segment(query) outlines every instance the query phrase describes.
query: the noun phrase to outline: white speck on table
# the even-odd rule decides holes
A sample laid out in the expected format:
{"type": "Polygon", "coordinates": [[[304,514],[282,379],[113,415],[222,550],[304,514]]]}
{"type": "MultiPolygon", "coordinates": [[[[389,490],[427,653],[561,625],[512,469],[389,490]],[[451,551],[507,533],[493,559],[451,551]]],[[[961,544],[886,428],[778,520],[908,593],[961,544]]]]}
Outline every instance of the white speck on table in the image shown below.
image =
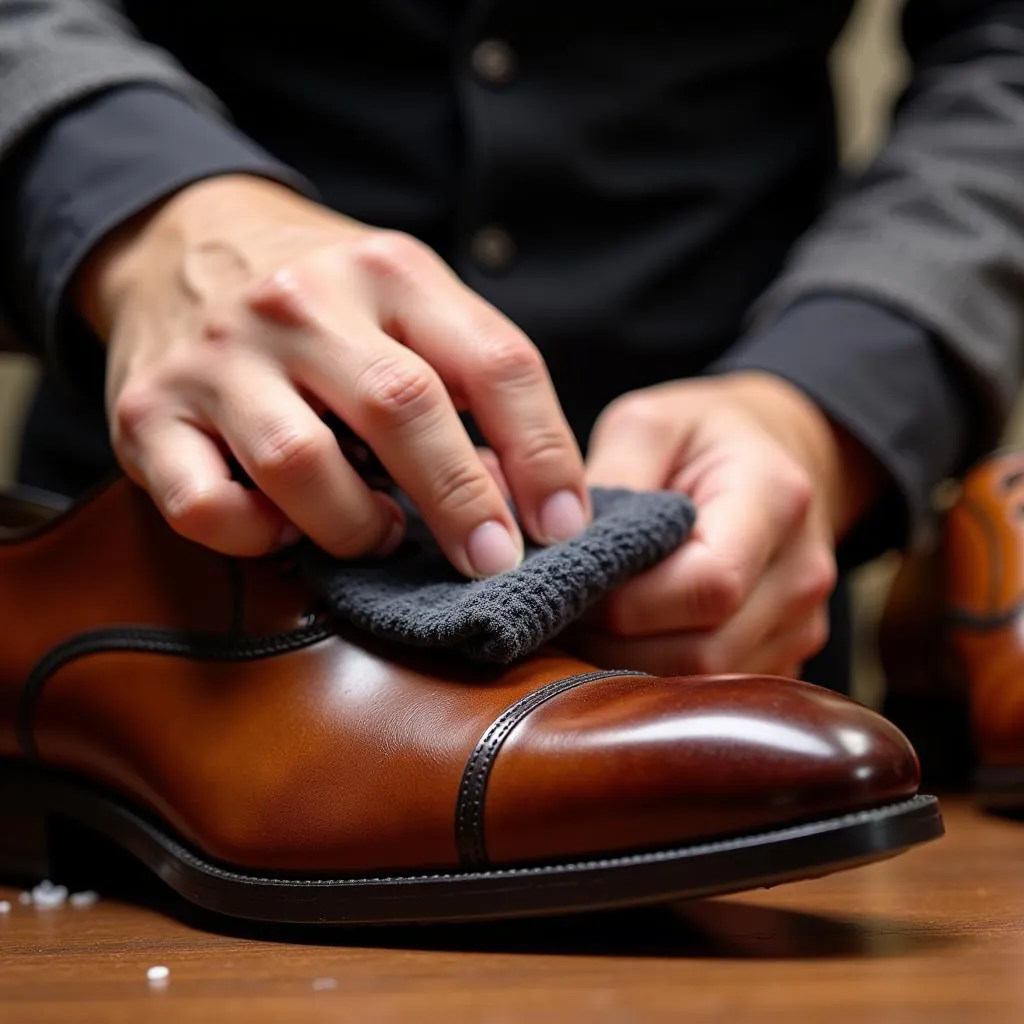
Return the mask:
{"type": "Polygon", "coordinates": [[[150,983],[160,983],[165,982],[169,979],[170,971],[168,967],[163,965],[151,966],[147,971],[147,978],[150,983]]]}
{"type": "Polygon", "coordinates": [[[68,895],[68,888],[62,885],[54,885],[48,879],[31,889],[30,897],[31,901],[38,909],[53,909],[61,906],[66,902],[68,895]]]}

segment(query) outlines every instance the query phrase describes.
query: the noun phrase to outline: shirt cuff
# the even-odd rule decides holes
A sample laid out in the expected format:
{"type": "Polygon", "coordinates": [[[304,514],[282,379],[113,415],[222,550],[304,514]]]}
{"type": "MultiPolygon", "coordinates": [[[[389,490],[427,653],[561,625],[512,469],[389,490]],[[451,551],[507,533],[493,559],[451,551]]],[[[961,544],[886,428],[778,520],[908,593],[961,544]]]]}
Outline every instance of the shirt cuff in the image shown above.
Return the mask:
{"type": "Polygon", "coordinates": [[[892,483],[888,493],[845,538],[840,553],[843,564],[854,565],[893,547],[914,547],[927,542],[933,522],[933,495],[938,484],[961,469],[970,446],[971,400],[966,389],[958,386],[957,371],[928,329],[874,302],[843,295],[817,295],[798,302],[767,327],[741,341],[708,369],[712,373],[757,370],[776,374],[803,390],[823,411],[875,456],[892,483]]]}
{"type": "Polygon", "coordinates": [[[311,196],[313,189],[306,181],[225,122],[165,88],[147,85],[129,85],[101,93],[60,115],[33,138],[5,171],[4,210],[0,210],[0,222],[6,221],[0,252],[9,270],[7,287],[0,291],[0,303],[10,311],[13,322],[73,390],[92,389],[97,373],[102,373],[103,354],[97,341],[64,303],[69,284],[87,255],[110,231],[150,205],[199,180],[220,175],[241,173],[271,178],[311,196]]]}

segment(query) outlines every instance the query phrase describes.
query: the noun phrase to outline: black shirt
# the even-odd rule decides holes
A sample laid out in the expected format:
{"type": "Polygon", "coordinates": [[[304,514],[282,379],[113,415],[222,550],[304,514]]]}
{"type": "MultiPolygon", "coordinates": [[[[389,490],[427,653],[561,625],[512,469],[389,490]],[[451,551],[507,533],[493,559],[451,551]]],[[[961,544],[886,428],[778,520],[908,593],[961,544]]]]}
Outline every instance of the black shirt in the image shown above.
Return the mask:
{"type": "Polygon", "coordinates": [[[466,282],[519,324],[542,348],[572,424],[583,442],[602,407],[622,392],[676,378],[736,368],[765,368],[797,383],[877,454],[892,477],[902,510],[923,508],[932,484],[955,464],[967,433],[967,398],[925,329],[855,295],[812,296],[751,334],[746,317],[751,305],[782,269],[788,250],[821,212],[837,173],[835,121],[827,67],[829,50],[851,11],[852,0],[740,0],[602,5],[571,0],[371,0],[342,4],[295,0],[286,4],[231,0],[129,0],[123,5],[145,38],[169,50],[225,103],[235,129],[162,89],[134,84],[94,96],[49,124],[26,149],[13,181],[10,252],[23,286],[13,297],[27,332],[53,335],[69,377],[94,400],[92,410],[35,416],[24,465],[31,482],[71,490],[107,468],[97,385],[100,349],[58,313],[73,268],[109,227],[173,189],[209,174],[240,170],[277,177],[370,224],[409,231],[435,248],[466,282]]]}

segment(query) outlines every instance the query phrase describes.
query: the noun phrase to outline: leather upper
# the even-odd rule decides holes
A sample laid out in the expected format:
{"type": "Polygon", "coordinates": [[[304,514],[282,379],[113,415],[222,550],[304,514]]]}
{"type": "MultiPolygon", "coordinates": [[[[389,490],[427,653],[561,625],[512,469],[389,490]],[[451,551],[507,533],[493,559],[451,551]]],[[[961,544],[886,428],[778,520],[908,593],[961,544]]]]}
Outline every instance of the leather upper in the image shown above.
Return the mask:
{"type": "Polygon", "coordinates": [[[861,809],[913,795],[919,782],[916,756],[898,729],[852,701],[804,683],[761,677],[659,679],[625,671],[604,671],[553,650],[503,671],[415,650],[396,650],[341,629],[318,612],[282,557],[238,563],[191,544],[170,531],[144,494],[121,479],[25,538],[0,541],[0,615],[6,627],[0,662],[0,757],[31,757],[121,795],[214,860],[251,869],[342,874],[408,873],[584,857],[682,844],[861,809]]]}
{"type": "Polygon", "coordinates": [[[945,595],[951,644],[960,669],[969,686],[973,730],[979,758],[985,765],[1024,765],[1024,452],[1010,450],[997,453],[966,475],[960,497],[947,516],[944,528],[945,595]]]}

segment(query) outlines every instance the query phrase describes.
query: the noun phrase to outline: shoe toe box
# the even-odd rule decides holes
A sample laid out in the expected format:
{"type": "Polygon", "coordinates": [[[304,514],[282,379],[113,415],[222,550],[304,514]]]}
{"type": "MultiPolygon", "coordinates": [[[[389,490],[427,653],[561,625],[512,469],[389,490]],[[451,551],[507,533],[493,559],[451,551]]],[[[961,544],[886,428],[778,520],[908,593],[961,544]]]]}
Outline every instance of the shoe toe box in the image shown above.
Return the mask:
{"type": "Polygon", "coordinates": [[[539,705],[514,728],[493,758],[483,806],[482,835],[488,861],[496,865],[672,847],[839,815],[908,798],[919,786],[919,764],[912,746],[894,725],[860,704],[811,684],[769,677],[742,676],[661,680],[631,675],[576,687],[539,705]]]}

